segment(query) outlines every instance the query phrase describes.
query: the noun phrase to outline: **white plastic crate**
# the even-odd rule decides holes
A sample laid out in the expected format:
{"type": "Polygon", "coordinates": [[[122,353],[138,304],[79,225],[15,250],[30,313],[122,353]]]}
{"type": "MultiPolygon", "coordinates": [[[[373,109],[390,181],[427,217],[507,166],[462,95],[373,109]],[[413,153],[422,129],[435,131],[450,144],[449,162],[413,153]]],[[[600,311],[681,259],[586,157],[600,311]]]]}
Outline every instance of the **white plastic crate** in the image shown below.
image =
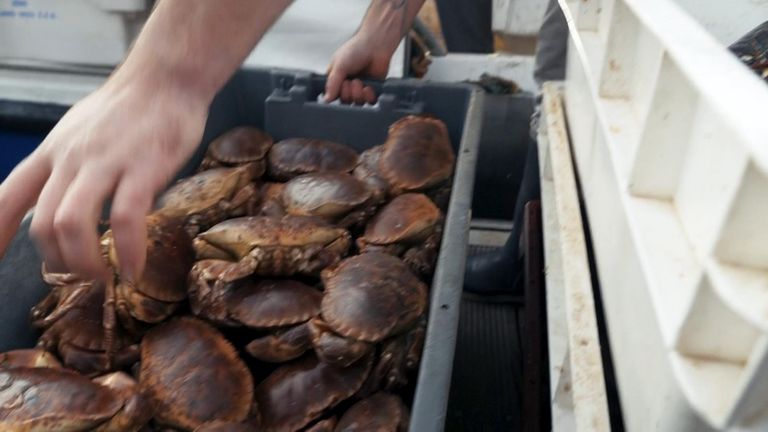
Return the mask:
{"type": "Polygon", "coordinates": [[[571,28],[565,99],[571,141],[589,218],[625,423],[629,431],[768,430],[768,127],[763,107],[768,106],[768,87],[724,48],[768,16],[768,1],[705,2],[661,0],[560,0],[571,28]],[[732,23],[739,15],[750,19],[732,23]]]}
{"type": "Polygon", "coordinates": [[[492,30],[509,35],[522,36],[536,36],[541,25],[545,10],[549,0],[493,0],[492,21],[492,30]]]}
{"type": "Polygon", "coordinates": [[[466,80],[478,80],[483,74],[487,74],[513,81],[524,91],[534,92],[538,89],[533,78],[534,66],[534,60],[533,56],[509,55],[496,53],[492,54],[471,54],[457,53],[433,58],[425,77],[426,80],[449,82],[458,82],[466,80]]]}

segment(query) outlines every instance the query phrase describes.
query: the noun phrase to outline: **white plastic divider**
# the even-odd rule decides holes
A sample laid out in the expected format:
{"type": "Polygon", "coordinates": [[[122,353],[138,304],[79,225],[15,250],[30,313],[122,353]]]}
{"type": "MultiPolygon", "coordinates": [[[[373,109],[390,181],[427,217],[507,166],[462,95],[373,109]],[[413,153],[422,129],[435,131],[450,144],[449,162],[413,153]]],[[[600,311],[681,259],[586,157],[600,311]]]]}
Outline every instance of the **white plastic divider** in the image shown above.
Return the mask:
{"type": "Polygon", "coordinates": [[[546,270],[548,334],[553,431],[599,432],[610,431],[610,424],[604,375],[584,229],[581,217],[576,178],[571,160],[570,148],[562,102],[562,87],[555,83],[545,83],[543,89],[542,118],[538,137],[546,270]]]}
{"type": "MultiPolygon", "coordinates": [[[[704,27],[672,0],[560,0],[571,30],[565,96],[572,145],[589,217],[625,422],[629,430],[706,430],[699,417],[716,429],[763,430],[768,428],[768,251],[768,126],[762,106],[768,106],[768,87],[732,55],[704,27]]],[[[752,0],[736,0],[729,2],[708,2],[707,8],[723,7],[723,17],[734,16],[732,9],[758,10],[752,0]]],[[[709,23],[704,23],[720,29],[744,26],[709,23]]],[[[768,17],[768,1],[761,8],[768,17]]]]}

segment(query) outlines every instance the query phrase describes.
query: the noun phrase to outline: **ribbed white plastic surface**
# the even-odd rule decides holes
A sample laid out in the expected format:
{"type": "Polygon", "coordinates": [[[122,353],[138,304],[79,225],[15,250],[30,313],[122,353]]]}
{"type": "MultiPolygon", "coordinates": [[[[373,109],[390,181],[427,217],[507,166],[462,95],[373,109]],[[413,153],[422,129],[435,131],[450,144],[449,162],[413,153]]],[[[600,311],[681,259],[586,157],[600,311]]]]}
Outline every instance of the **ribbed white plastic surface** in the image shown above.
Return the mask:
{"type": "Polygon", "coordinates": [[[574,156],[589,216],[625,423],[629,431],[768,430],[768,114],[768,87],[724,48],[731,34],[742,35],[768,16],[768,2],[751,0],[704,2],[661,0],[560,0],[571,27],[565,101],[574,156]],[[734,16],[747,16],[751,19],[732,22],[734,16]]]}

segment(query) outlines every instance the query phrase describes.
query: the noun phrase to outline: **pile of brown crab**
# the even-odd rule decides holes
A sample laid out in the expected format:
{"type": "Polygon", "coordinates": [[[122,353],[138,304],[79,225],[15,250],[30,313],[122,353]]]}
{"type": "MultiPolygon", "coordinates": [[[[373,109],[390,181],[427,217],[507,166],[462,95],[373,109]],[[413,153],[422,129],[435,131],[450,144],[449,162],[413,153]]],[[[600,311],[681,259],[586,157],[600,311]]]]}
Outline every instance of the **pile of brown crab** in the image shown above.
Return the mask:
{"type": "Polygon", "coordinates": [[[37,348],[0,353],[0,431],[406,431],[409,415],[406,404],[424,343],[429,284],[434,269],[455,158],[445,124],[429,116],[408,116],[391,125],[387,141],[360,154],[345,145],[317,139],[294,138],[275,142],[266,133],[251,127],[235,127],[212,142],[198,173],[178,182],[160,197],[155,211],[147,217],[147,265],[139,281],[122,279],[110,230],[102,236],[103,256],[115,273],[108,283],[83,280],[72,274],[42,273],[52,292],[31,310],[32,324],[42,331],[37,348]]]}

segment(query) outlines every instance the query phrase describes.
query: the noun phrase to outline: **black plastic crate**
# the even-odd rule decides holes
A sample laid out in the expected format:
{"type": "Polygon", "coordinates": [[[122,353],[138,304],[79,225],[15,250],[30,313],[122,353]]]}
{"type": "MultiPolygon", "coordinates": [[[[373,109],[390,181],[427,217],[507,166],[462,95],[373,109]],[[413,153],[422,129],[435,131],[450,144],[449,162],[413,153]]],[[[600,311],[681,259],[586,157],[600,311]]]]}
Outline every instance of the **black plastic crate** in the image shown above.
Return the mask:
{"type": "MultiPolygon", "coordinates": [[[[238,125],[251,125],[262,128],[278,139],[295,136],[331,139],[361,150],[383,143],[391,123],[404,116],[416,113],[429,113],[441,119],[447,124],[457,160],[451,196],[438,263],[432,285],[427,336],[413,402],[411,424],[411,431],[438,431],[443,429],[452,371],[470,221],[473,185],[482,118],[482,93],[471,85],[434,83],[415,80],[391,80],[371,83],[381,96],[376,106],[357,106],[317,103],[325,82],[324,77],[304,72],[281,70],[256,69],[239,71],[222,90],[212,104],[201,146],[180,173],[179,177],[190,175],[201,160],[208,143],[223,132],[238,125]]],[[[28,238],[28,217],[0,265],[0,351],[33,346],[38,336],[28,324],[28,310],[49,291],[40,278],[40,260],[28,238]]]]}

